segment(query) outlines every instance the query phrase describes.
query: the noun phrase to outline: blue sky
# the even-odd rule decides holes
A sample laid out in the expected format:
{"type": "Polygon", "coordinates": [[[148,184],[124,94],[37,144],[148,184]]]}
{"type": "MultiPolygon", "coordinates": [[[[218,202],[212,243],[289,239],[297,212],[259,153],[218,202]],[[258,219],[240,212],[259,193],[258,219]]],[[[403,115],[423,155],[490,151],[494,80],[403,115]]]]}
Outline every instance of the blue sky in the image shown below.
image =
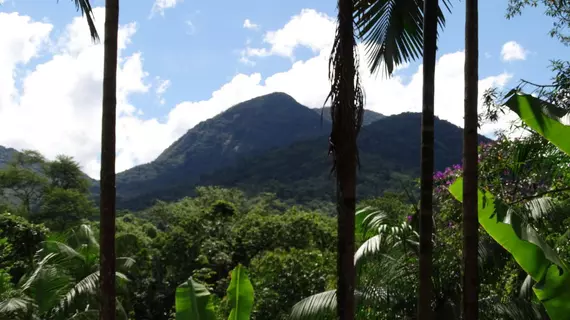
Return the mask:
{"type": "MultiPolygon", "coordinates": [[[[123,46],[119,68],[119,130],[117,167],[121,170],[152,160],[173,141],[197,123],[213,116],[240,101],[276,90],[287,92],[302,103],[311,107],[319,107],[327,93],[326,60],[332,38],[336,5],[334,1],[313,0],[267,1],[242,1],[138,0],[121,3],[121,18],[123,46]]],[[[89,174],[97,176],[98,166],[102,46],[90,43],[84,20],[75,19],[77,14],[71,1],[4,0],[0,13],[0,28],[14,31],[9,35],[0,35],[0,90],[0,125],[0,145],[18,148],[35,148],[51,157],[61,153],[70,154],[78,159],[89,174]]],[[[507,87],[522,78],[544,83],[550,79],[549,60],[568,56],[569,50],[547,35],[553,20],[542,15],[542,8],[528,8],[523,15],[510,20],[505,19],[506,1],[480,0],[480,91],[491,86],[507,87]]],[[[464,3],[457,0],[439,42],[436,88],[436,114],[460,126],[462,114],[462,80],[464,36],[464,3]]],[[[388,80],[368,75],[366,70],[362,70],[369,109],[388,114],[420,110],[421,76],[420,62],[415,62],[397,71],[396,76],[388,80]]],[[[97,8],[96,18],[102,34],[103,11],[97,8]]],[[[92,6],[101,7],[105,2],[96,0],[92,6]]],[[[497,126],[485,128],[489,134],[497,126]]]]}

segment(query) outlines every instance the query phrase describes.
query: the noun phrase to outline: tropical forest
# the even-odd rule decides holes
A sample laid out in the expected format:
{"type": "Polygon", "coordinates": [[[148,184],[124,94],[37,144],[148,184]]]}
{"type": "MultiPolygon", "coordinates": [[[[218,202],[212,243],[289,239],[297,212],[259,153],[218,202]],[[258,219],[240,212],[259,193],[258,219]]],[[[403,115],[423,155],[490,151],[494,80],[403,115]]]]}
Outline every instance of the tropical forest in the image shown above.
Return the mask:
{"type": "MultiPolygon", "coordinates": [[[[323,107],[307,106],[286,91],[263,92],[236,103],[188,128],[151,160],[123,169],[117,156],[122,150],[118,137],[125,128],[118,119],[121,115],[121,55],[126,43],[119,25],[119,0],[104,0],[104,21],[97,20],[90,0],[45,4],[78,11],[84,31],[81,37],[102,46],[101,85],[97,90],[100,141],[95,156],[101,161],[95,175],[85,170],[85,161],[60,151],[56,157],[31,147],[0,146],[0,320],[122,319],[129,320],[300,320],[304,319],[377,320],[547,320],[570,320],[570,60],[546,57],[548,80],[527,78],[481,88],[479,66],[486,53],[479,47],[484,41],[485,13],[478,0],[335,0],[334,35],[327,53],[327,95],[317,102],[323,107]],[[454,106],[461,115],[461,126],[438,116],[437,82],[439,41],[451,16],[462,21],[463,54],[461,104],[454,106]],[[376,88],[364,85],[363,70],[378,77],[393,78],[403,64],[421,62],[421,111],[383,114],[368,107],[367,98],[376,88]],[[490,136],[480,128],[495,124],[496,131],[490,136]]],[[[542,36],[564,47],[570,45],[570,2],[563,0],[492,0],[504,4],[504,22],[522,18],[531,10],[539,10],[549,31],[542,36]]],[[[247,19],[243,28],[257,28],[247,19]]]]}

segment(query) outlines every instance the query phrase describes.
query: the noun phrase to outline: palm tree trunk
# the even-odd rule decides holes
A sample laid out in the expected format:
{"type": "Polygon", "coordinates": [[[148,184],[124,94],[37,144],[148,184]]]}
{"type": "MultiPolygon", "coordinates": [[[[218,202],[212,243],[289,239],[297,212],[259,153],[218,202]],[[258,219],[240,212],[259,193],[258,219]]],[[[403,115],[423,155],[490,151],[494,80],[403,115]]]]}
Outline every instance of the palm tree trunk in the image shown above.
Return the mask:
{"type": "Polygon", "coordinates": [[[464,171],[463,192],[464,196],[463,201],[464,240],[463,245],[464,268],[463,283],[463,311],[465,320],[474,320],[478,318],[478,195],[478,179],[477,175],[478,157],[478,116],[477,112],[478,96],[478,0],[466,0],[465,49],[465,85],[464,124],[464,146],[463,157],[464,171]]]}
{"type": "Polygon", "coordinates": [[[434,106],[435,74],[437,35],[437,22],[438,0],[425,0],[424,4],[423,73],[423,95],[421,137],[421,176],[420,187],[421,191],[420,200],[420,252],[419,263],[420,267],[419,286],[418,319],[426,320],[433,318],[431,304],[433,296],[432,275],[432,244],[433,222],[432,218],[433,194],[434,150],[434,106]]]}
{"type": "Polygon", "coordinates": [[[101,301],[100,320],[114,320],[116,314],[115,263],[115,212],[116,188],[115,184],[116,128],[116,91],[119,12],[119,0],[106,0],[105,18],[103,94],[102,137],[101,147],[100,218],[100,273],[101,301]]]}
{"type": "Polygon", "coordinates": [[[352,320],[355,316],[355,270],[354,266],[355,238],[354,232],[355,227],[356,182],[358,158],[356,140],[362,122],[363,106],[363,95],[360,87],[357,69],[357,61],[354,54],[355,45],[353,19],[353,0],[338,0],[338,26],[330,61],[331,91],[328,98],[332,99],[331,114],[333,124],[330,139],[330,150],[334,158],[333,170],[336,169],[338,226],[337,289],[337,313],[340,320],[352,320]]]}

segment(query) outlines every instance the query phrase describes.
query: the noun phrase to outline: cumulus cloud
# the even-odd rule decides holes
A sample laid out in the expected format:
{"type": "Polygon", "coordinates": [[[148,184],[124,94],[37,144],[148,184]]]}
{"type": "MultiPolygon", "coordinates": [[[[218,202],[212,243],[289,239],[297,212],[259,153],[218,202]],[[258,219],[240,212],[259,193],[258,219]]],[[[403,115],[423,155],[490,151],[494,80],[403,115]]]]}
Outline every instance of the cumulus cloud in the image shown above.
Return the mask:
{"type": "Polygon", "coordinates": [[[506,61],[525,60],[526,58],[527,52],[520,44],[515,41],[509,41],[504,44],[501,51],[502,61],[506,61]]]}
{"type": "MultiPolygon", "coordinates": [[[[103,51],[102,44],[94,44],[90,41],[86,23],[78,16],[67,26],[63,35],[57,38],[49,38],[53,27],[49,23],[36,22],[23,15],[0,13],[0,28],[17,31],[0,35],[0,145],[12,147],[37,149],[51,159],[61,153],[74,156],[90,176],[97,177],[99,169],[103,51]],[[33,58],[43,55],[46,59],[23,75],[18,76],[17,68],[28,66],[33,58]],[[50,42],[52,47],[49,53],[44,49],[50,42]]],[[[155,94],[161,96],[170,84],[168,80],[150,76],[143,68],[143,53],[137,52],[125,56],[125,48],[132,45],[131,38],[138,31],[135,23],[121,25],[119,37],[117,148],[117,171],[125,170],[135,165],[151,161],[170,144],[199,122],[212,117],[239,102],[274,91],[282,91],[291,95],[301,103],[310,107],[320,107],[328,93],[328,57],[335,27],[334,20],[324,14],[306,9],[291,19],[283,28],[267,33],[264,38],[269,47],[254,49],[285,57],[293,57],[295,48],[306,47],[316,53],[309,59],[294,62],[288,70],[265,77],[258,73],[238,74],[203,101],[182,101],[170,107],[168,113],[159,119],[141,119],[141,106],[134,106],[130,100],[133,95],[148,93],[152,88],[155,94]]],[[[398,74],[388,80],[370,75],[363,62],[361,71],[366,97],[366,108],[388,115],[409,111],[420,112],[422,67],[417,68],[411,77],[404,78],[398,74]]],[[[463,125],[463,73],[464,53],[459,51],[442,55],[436,65],[436,115],[457,125],[463,125]]],[[[503,85],[512,77],[504,72],[481,79],[479,83],[480,95],[486,88],[503,85]]],[[[104,8],[95,8],[96,21],[101,24],[104,20],[104,8]]],[[[263,54],[251,54],[249,58],[254,59],[263,54]]],[[[483,133],[494,128],[484,127],[483,133]]],[[[364,52],[360,46],[361,57],[364,52]]]]}
{"type": "Polygon", "coordinates": [[[295,48],[303,46],[310,49],[317,54],[321,50],[330,46],[334,36],[335,20],[325,14],[312,9],[304,9],[297,15],[293,16],[289,22],[282,29],[267,32],[264,37],[264,42],[268,44],[270,48],[246,48],[242,53],[242,59],[250,57],[262,57],[271,55],[275,55],[292,58],[295,48]]]}
{"type": "Polygon", "coordinates": [[[173,8],[183,0],[155,0],[151,12],[151,17],[156,13],[160,14],[160,15],[164,16],[164,14],[165,10],[173,8]]]}
{"type": "Polygon", "coordinates": [[[245,19],[243,25],[244,28],[249,29],[254,29],[254,30],[259,28],[259,25],[254,23],[249,19],[245,19]]]}

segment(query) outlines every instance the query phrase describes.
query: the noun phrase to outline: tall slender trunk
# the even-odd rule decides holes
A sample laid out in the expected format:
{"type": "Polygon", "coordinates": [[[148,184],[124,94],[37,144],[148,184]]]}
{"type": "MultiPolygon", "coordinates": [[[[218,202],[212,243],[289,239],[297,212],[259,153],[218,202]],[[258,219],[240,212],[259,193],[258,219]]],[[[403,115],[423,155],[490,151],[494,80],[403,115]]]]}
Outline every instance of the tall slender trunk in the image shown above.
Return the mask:
{"type": "Polygon", "coordinates": [[[464,268],[463,281],[463,311],[465,320],[476,320],[478,316],[478,197],[478,179],[477,175],[478,149],[478,116],[477,112],[478,96],[478,0],[466,0],[465,45],[465,67],[464,71],[465,81],[464,126],[464,142],[463,161],[464,169],[463,192],[464,196],[463,201],[464,240],[463,245],[464,268]]]}
{"type": "Polygon", "coordinates": [[[419,290],[418,319],[426,320],[433,319],[431,304],[433,296],[432,275],[432,244],[433,222],[432,218],[433,194],[434,150],[434,108],[435,72],[437,37],[437,22],[438,0],[425,0],[424,9],[423,68],[423,95],[421,137],[421,166],[420,225],[419,290]]]}
{"type": "Polygon", "coordinates": [[[101,165],[100,196],[100,276],[101,301],[100,320],[114,320],[116,313],[115,264],[115,213],[116,189],[115,182],[116,130],[116,90],[118,43],[119,11],[119,0],[106,0],[105,7],[104,61],[102,115],[101,165]]]}
{"type": "Polygon", "coordinates": [[[330,139],[330,145],[334,160],[334,169],[336,169],[338,226],[337,305],[337,313],[340,320],[354,320],[356,310],[354,293],[355,287],[355,270],[354,266],[355,238],[354,232],[355,228],[356,180],[358,158],[356,140],[362,122],[363,106],[363,95],[360,87],[357,69],[357,61],[354,54],[355,47],[354,30],[352,15],[353,11],[353,0],[338,0],[338,26],[330,61],[331,91],[328,98],[332,99],[331,114],[333,124],[330,139]]]}

